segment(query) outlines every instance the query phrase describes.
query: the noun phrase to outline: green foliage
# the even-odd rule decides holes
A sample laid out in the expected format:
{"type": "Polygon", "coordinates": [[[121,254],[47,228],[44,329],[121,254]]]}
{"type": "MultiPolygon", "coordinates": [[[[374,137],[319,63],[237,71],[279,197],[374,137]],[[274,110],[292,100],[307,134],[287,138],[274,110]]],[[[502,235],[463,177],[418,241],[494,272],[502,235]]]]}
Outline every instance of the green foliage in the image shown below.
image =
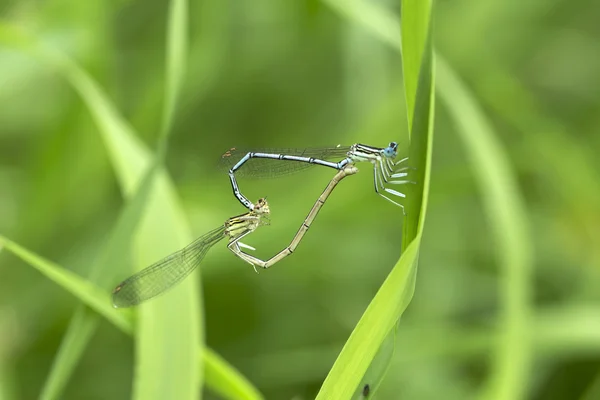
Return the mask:
{"type": "MultiPolygon", "coordinates": [[[[82,349],[86,344],[97,323],[96,316],[101,315],[124,333],[134,335],[134,325],[131,310],[118,310],[112,307],[108,293],[65,269],[42,258],[4,237],[0,236],[0,248],[4,248],[13,253],[46,276],[64,289],[68,291],[89,308],[84,308],[82,313],[77,312],[71,324],[71,328],[63,342],[64,351],[54,366],[53,374],[54,378],[48,385],[43,397],[50,398],[58,397],[58,393],[71,371],[82,349]]],[[[220,357],[208,349],[197,353],[202,354],[203,368],[206,375],[206,381],[210,388],[224,397],[230,399],[261,399],[261,395],[241,376],[220,357]]]]}
{"type": "Polygon", "coordinates": [[[444,85],[440,92],[440,97],[445,99],[448,109],[458,126],[461,138],[465,145],[482,193],[485,208],[497,248],[496,252],[500,266],[503,270],[503,314],[501,318],[502,334],[496,354],[495,377],[489,392],[485,396],[490,398],[505,399],[524,398],[525,386],[530,365],[530,343],[528,339],[526,323],[530,318],[530,307],[531,295],[529,291],[531,275],[532,247],[524,203],[518,192],[516,179],[502,145],[496,138],[476,102],[446,64],[440,64],[439,76],[444,85]]]}
{"type": "MultiPolygon", "coordinates": [[[[577,2],[449,2],[344,0],[235,3],[184,0],[132,2],[30,1],[9,2],[0,9],[0,314],[0,398],[220,398],[363,398],[366,384],[369,398],[392,399],[594,399],[600,397],[598,309],[600,218],[598,107],[598,24],[592,23],[600,5],[577,2]],[[214,168],[221,153],[232,146],[297,147],[360,143],[382,146],[393,140],[400,142],[400,157],[410,156],[412,184],[396,187],[406,193],[407,216],[372,192],[372,168],[360,165],[362,173],[338,186],[293,256],[259,275],[220,245],[211,250],[197,273],[171,292],[136,310],[114,310],[108,295],[117,282],[245,210],[233,198],[227,178],[214,168]],[[432,142],[434,107],[436,140],[432,142]]],[[[252,199],[268,195],[273,224],[248,238],[262,259],[285,247],[332,173],[316,169],[274,181],[239,180],[243,191],[252,199]]]]}
{"type": "Polygon", "coordinates": [[[403,17],[411,22],[403,31],[405,46],[409,53],[417,56],[403,59],[406,93],[411,137],[409,159],[410,166],[415,168],[416,173],[411,173],[411,179],[416,179],[415,190],[409,190],[408,215],[406,219],[402,246],[403,254],[371,302],[349,338],[328,375],[317,398],[328,399],[346,399],[360,391],[367,383],[374,393],[378,387],[386,371],[385,365],[390,362],[394,347],[387,345],[385,350],[380,348],[384,342],[393,342],[395,325],[412,299],[415,287],[419,250],[425,218],[430,177],[432,140],[433,136],[434,92],[431,28],[429,21],[430,3],[425,1],[403,3],[403,17]],[[368,374],[369,378],[366,382],[364,378],[372,361],[375,363],[368,374]],[[422,19],[423,11],[427,17],[422,19]],[[414,21],[417,16],[422,17],[414,21]]]}
{"type": "Polygon", "coordinates": [[[130,312],[122,313],[117,312],[111,305],[108,293],[79,277],[75,274],[48,261],[43,259],[4,237],[0,237],[0,245],[10,251],[41,272],[57,284],[70,292],[83,302],[107,319],[125,333],[132,333],[132,319],[130,312]]]}

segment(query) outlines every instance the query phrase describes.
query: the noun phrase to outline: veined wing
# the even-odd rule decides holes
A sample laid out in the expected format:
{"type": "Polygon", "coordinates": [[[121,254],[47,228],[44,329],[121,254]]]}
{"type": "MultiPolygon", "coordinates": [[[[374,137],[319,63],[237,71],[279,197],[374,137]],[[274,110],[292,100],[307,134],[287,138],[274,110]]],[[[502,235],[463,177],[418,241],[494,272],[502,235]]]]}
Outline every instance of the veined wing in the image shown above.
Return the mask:
{"type": "Polygon", "coordinates": [[[191,273],[200,263],[210,248],[225,237],[225,227],[222,226],[203,235],[187,246],[142,270],[119,284],[113,291],[113,303],[116,308],[130,307],[161,294],[177,284],[191,273]]]}
{"type": "MultiPolygon", "coordinates": [[[[221,157],[220,164],[220,168],[228,171],[234,166],[249,152],[258,153],[280,154],[303,157],[313,158],[328,161],[340,161],[346,157],[351,146],[335,146],[333,147],[311,148],[298,149],[290,148],[233,148],[226,151],[221,157]]],[[[252,158],[245,163],[235,172],[237,176],[241,176],[259,178],[268,178],[281,176],[291,174],[314,166],[314,164],[298,161],[269,159],[263,158],[252,158]]]]}

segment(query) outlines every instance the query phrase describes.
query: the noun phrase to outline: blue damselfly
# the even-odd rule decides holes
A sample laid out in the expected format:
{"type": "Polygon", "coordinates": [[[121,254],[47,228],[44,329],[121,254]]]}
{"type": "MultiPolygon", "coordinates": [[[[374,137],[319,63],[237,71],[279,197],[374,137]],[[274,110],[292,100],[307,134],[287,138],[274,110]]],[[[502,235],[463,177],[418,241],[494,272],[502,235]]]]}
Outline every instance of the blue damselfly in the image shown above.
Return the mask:
{"type": "Polygon", "coordinates": [[[402,179],[408,176],[407,170],[411,167],[396,168],[400,164],[406,162],[409,158],[404,158],[398,161],[394,161],[397,155],[398,146],[397,142],[391,142],[387,147],[381,148],[360,144],[322,148],[290,149],[243,149],[233,148],[224,153],[221,157],[223,165],[228,168],[228,172],[235,197],[249,210],[253,210],[253,205],[240,191],[235,175],[258,177],[274,177],[295,172],[316,165],[342,170],[345,166],[361,162],[371,162],[374,167],[374,186],[376,193],[404,210],[404,206],[391,198],[387,194],[402,198],[405,198],[405,194],[385,186],[387,184],[399,185],[413,182],[402,179]],[[240,168],[247,163],[243,169],[240,168]],[[252,162],[248,163],[252,158],[252,162]]]}

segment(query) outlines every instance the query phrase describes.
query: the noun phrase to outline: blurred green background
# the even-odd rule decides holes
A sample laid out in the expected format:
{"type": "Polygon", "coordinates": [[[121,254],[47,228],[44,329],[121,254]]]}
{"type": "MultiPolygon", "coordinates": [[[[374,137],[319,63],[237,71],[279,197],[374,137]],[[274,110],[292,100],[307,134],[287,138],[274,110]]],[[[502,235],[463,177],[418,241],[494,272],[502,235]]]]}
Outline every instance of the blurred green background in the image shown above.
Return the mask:
{"type": "MultiPolygon", "coordinates": [[[[459,0],[439,0],[435,12],[436,47],[474,93],[509,155],[526,205],[535,251],[534,272],[529,289],[534,308],[527,331],[535,352],[527,399],[600,399],[600,184],[597,152],[600,147],[600,46],[600,2],[577,0],[479,2],[459,0]]],[[[244,210],[232,195],[227,176],[217,168],[219,156],[230,147],[312,147],[361,142],[381,147],[396,139],[406,155],[407,128],[400,55],[326,4],[318,1],[190,1],[190,52],[187,72],[170,142],[167,164],[196,237],[244,210]]],[[[358,319],[399,256],[403,217],[400,210],[373,193],[371,167],[362,165],[360,174],[340,184],[294,255],[267,272],[258,274],[218,244],[202,264],[207,343],[251,380],[270,399],[312,399],[358,319]]],[[[378,397],[385,399],[461,399],[474,397],[486,383],[497,331],[501,278],[489,224],[466,152],[443,105],[438,101],[430,200],[415,297],[402,319],[394,360],[378,397]]],[[[80,98],[62,78],[38,60],[0,43],[0,232],[33,251],[84,276],[100,252],[124,202],[97,127],[80,98]]],[[[102,87],[146,144],[155,147],[164,99],[165,1],[0,0],[1,21],[22,27],[48,45],[72,56],[102,87]]],[[[77,300],[7,251],[0,253],[0,399],[29,399],[38,397],[77,300]]],[[[330,178],[331,171],[316,169],[276,180],[239,180],[250,200],[267,195],[272,209],[272,225],[256,232],[248,241],[264,259],[285,246],[330,178]]],[[[133,346],[130,339],[103,321],[64,395],[65,399],[128,399],[131,393],[133,346]]],[[[394,15],[399,15],[399,1],[370,0],[394,15]]]]}

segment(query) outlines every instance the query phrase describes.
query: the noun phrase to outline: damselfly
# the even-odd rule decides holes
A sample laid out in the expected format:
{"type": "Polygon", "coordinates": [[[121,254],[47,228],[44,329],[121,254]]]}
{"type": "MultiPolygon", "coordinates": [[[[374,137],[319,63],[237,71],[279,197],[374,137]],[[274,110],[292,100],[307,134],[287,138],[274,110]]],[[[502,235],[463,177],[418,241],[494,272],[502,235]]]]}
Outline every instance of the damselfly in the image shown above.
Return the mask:
{"type": "MultiPolygon", "coordinates": [[[[338,183],[347,176],[355,174],[359,171],[354,165],[350,164],[343,167],[333,178],[329,183],[321,195],[317,200],[289,245],[274,256],[266,261],[260,259],[246,253],[241,250],[238,242],[231,243],[230,249],[241,258],[254,266],[258,266],[262,268],[268,268],[294,252],[299,243],[308,230],[323,205],[338,183]]],[[[249,246],[244,246],[248,248],[249,246]]]]}
{"type": "Polygon", "coordinates": [[[298,171],[313,165],[320,165],[338,170],[342,170],[345,166],[360,162],[371,162],[374,167],[374,186],[376,193],[404,210],[404,206],[386,195],[389,194],[404,199],[405,194],[384,185],[389,184],[400,185],[398,184],[415,183],[408,180],[400,179],[408,176],[407,172],[410,167],[396,168],[399,164],[406,162],[409,158],[404,158],[398,161],[394,161],[397,155],[398,146],[397,142],[391,142],[386,148],[379,148],[361,144],[355,144],[351,146],[340,146],[324,148],[290,149],[261,149],[245,150],[233,148],[224,153],[221,158],[223,165],[227,167],[234,195],[249,210],[253,210],[253,205],[240,191],[235,174],[257,177],[273,177],[298,171]],[[240,169],[249,159],[255,159],[242,170],[240,169]]]}
{"type": "Polygon", "coordinates": [[[228,248],[237,255],[241,246],[253,249],[239,241],[262,225],[269,225],[269,218],[270,210],[266,199],[260,199],[253,207],[252,211],[229,219],[221,226],[203,235],[187,246],[135,274],[119,284],[113,291],[113,305],[118,308],[133,306],[161,294],[174,286],[190,274],[200,263],[210,248],[223,239],[228,238],[228,248]]]}

